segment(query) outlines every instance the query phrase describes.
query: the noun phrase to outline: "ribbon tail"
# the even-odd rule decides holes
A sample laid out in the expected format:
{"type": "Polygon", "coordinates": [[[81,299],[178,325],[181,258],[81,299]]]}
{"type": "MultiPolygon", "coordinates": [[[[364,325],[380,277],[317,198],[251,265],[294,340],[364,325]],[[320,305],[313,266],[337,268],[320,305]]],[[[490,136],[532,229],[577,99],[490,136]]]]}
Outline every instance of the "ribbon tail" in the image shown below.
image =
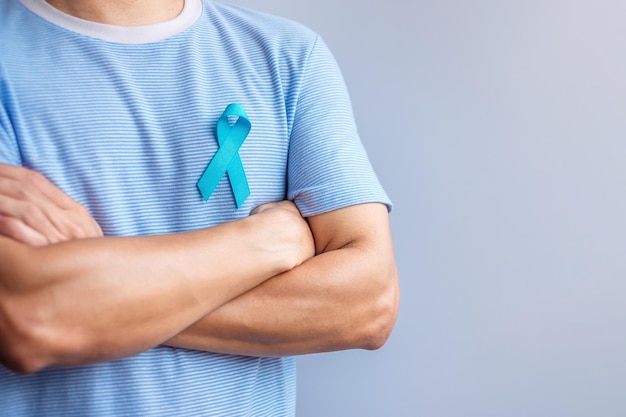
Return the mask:
{"type": "Polygon", "coordinates": [[[249,186],[241,160],[238,154],[236,154],[230,164],[227,171],[237,208],[241,207],[250,194],[249,186]]]}
{"type": "Polygon", "coordinates": [[[223,177],[234,158],[237,154],[239,148],[243,142],[243,137],[238,141],[236,136],[229,136],[222,146],[215,155],[202,175],[197,184],[197,186],[206,202],[208,200],[223,177]]]}

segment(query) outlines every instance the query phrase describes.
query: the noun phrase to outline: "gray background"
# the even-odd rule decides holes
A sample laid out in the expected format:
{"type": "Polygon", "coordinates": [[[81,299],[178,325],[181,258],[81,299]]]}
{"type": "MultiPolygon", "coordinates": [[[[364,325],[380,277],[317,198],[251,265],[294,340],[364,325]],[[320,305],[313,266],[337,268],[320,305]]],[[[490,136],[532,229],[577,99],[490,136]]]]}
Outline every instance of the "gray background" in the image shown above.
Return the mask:
{"type": "Polygon", "coordinates": [[[355,351],[308,356],[299,359],[298,417],[406,416],[589,417],[626,416],[626,285],[625,240],[626,178],[626,3],[622,1],[530,0],[512,2],[489,0],[348,0],[236,0],[239,4],[295,19],[320,32],[337,57],[350,90],[361,135],[380,178],[396,204],[392,217],[402,289],[402,306],[398,324],[387,346],[376,352],[355,351]]]}

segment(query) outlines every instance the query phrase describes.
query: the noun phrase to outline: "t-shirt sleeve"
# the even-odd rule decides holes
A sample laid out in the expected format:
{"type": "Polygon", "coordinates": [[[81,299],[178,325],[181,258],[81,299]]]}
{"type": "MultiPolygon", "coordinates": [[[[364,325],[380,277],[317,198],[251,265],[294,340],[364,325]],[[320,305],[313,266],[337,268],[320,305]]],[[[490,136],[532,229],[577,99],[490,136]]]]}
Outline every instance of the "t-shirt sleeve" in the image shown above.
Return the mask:
{"type": "Polygon", "coordinates": [[[13,132],[12,126],[5,107],[5,100],[4,93],[0,92],[2,102],[0,102],[0,163],[15,165],[22,165],[19,149],[17,144],[17,140],[13,132]]]}
{"type": "Polygon", "coordinates": [[[342,76],[334,58],[322,40],[318,37],[309,56],[302,78],[290,140],[288,163],[288,198],[294,201],[304,216],[310,216],[357,204],[376,202],[385,204],[391,211],[391,203],[374,172],[358,134],[347,89],[342,76]]]}
{"type": "Polygon", "coordinates": [[[20,166],[21,162],[14,142],[8,139],[4,132],[0,128],[0,163],[20,166]]]}

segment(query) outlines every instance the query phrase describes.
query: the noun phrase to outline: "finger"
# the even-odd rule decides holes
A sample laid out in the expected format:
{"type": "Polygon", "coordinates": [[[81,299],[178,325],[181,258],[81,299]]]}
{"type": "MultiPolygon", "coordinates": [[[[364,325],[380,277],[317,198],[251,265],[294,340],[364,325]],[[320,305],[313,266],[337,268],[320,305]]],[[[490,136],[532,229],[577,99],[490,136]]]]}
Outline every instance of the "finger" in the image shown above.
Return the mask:
{"type": "Polygon", "coordinates": [[[280,202],[268,202],[270,203],[265,203],[257,207],[253,210],[252,209],[251,215],[263,213],[263,212],[278,208],[280,207],[280,202]]]}
{"type": "Polygon", "coordinates": [[[103,235],[102,231],[98,223],[95,221],[86,208],[79,204],[77,204],[75,208],[68,210],[63,209],[61,215],[58,215],[52,220],[57,229],[61,231],[68,239],[102,237],[103,235]]]}
{"type": "Polygon", "coordinates": [[[0,215],[0,235],[2,235],[31,246],[44,246],[50,243],[45,236],[28,226],[20,220],[12,217],[0,215]]]}
{"type": "Polygon", "coordinates": [[[300,211],[299,210],[292,200],[284,200],[283,201],[273,202],[263,204],[255,208],[251,213],[251,215],[258,214],[262,213],[266,211],[278,209],[283,209],[288,210],[300,215],[300,211]]]}
{"type": "Polygon", "coordinates": [[[60,207],[66,208],[70,208],[77,204],[73,199],[66,194],[41,173],[24,167],[4,164],[0,164],[0,176],[14,181],[26,188],[31,192],[38,192],[60,207]]]}
{"type": "Polygon", "coordinates": [[[11,198],[4,195],[0,195],[0,214],[19,220],[30,228],[45,236],[49,243],[56,243],[63,240],[63,236],[51,222],[47,215],[43,213],[38,205],[27,201],[11,198]]]}
{"type": "MultiPolygon", "coordinates": [[[[47,214],[59,207],[47,194],[46,188],[56,188],[52,184],[47,181],[43,176],[39,176],[32,171],[21,169],[21,175],[17,167],[9,167],[13,169],[8,169],[4,165],[0,171],[0,196],[9,198],[8,202],[15,201],[30,204],[35,206],[47,214]]],[[[16,207],[14,203],[13,207],[16,207]]],[[[16,213],[10,213],[15,215],[16,213]]]]}
{"type": "Polygon", "coordinates": [[[42,211],[47,217],[49,221],[56,229],[64,239],[95,237],[100,237],[103,235],[99,224],[95,221],[86,208],[70,197],[43,175],[35,171],[23,169],[22,172],[16,175],[21,176],[24,181],[32,186],[32,190],[35,195],[39,191],[43,197],[41,207],[42,211]],[[59,207],[62,211],[58,211],[59,207]]]}
{"type": "MultiPolygon", "coordinates": [[[[44,176],[34,171],[22,167],[0,164],[0,194],[2,194],[35,206],[46,217],[47,221],[43,221],[40,215],[32,207],[26,209],[31,211],[21,215],[14,211],[5,212],[21,219],[31,227],[44,234],[53,242],[75,238],[94,237],[102,236],[102,232],[99,226],[84,207],[67,195],[44,176]]],[[[12,206],[24,209],[24,206],[12,206]]]]}

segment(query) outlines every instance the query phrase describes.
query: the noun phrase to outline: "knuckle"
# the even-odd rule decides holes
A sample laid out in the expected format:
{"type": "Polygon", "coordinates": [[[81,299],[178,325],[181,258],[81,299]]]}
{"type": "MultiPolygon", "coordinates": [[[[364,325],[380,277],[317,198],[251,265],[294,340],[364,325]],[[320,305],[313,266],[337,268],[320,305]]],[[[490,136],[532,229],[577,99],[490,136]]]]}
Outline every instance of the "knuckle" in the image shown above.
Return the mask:
{"type": "Polygon", "coordinates": [[[89,212],[83,205],[76,203],[77,205],[76,210],[77,214],[84,218],[91,218],[91,216],[89,212]]]}
{"type": "Polygon", "coordinates": [[[46,246],[49,242],[47,237],[32,230],[20,220],[16,218],[5,216],[0,216],[0,235],[34,246],[46,246]]]}
{"type": "Polygon", "coordinates": [[[76,204],[76,206],[70,209],[65,210],[63,214],[63,221],[60,228],[65,239],[79,239],[93,237],[97,237],[101,235],[100,229],[92,218],[86,208],[79,204],[76,204]]]}
{"type": "Polygon", "coordinates": [[[69,238],[84,238],[88,235],[87,234],[83,227],[82,227],[76,223],[71,223],[67,225],[67,233],[69,238]]]}
{"type": "Polygon", "coordinates": [[[88,225],[90,221],[90,217],[86,209],[81,205],[77,203],[77,206],[71,210],[68,214],[68,222],[67,227],[68,231],[72,237],[77,238],[83,238],[87,236],[88,225]]]}

